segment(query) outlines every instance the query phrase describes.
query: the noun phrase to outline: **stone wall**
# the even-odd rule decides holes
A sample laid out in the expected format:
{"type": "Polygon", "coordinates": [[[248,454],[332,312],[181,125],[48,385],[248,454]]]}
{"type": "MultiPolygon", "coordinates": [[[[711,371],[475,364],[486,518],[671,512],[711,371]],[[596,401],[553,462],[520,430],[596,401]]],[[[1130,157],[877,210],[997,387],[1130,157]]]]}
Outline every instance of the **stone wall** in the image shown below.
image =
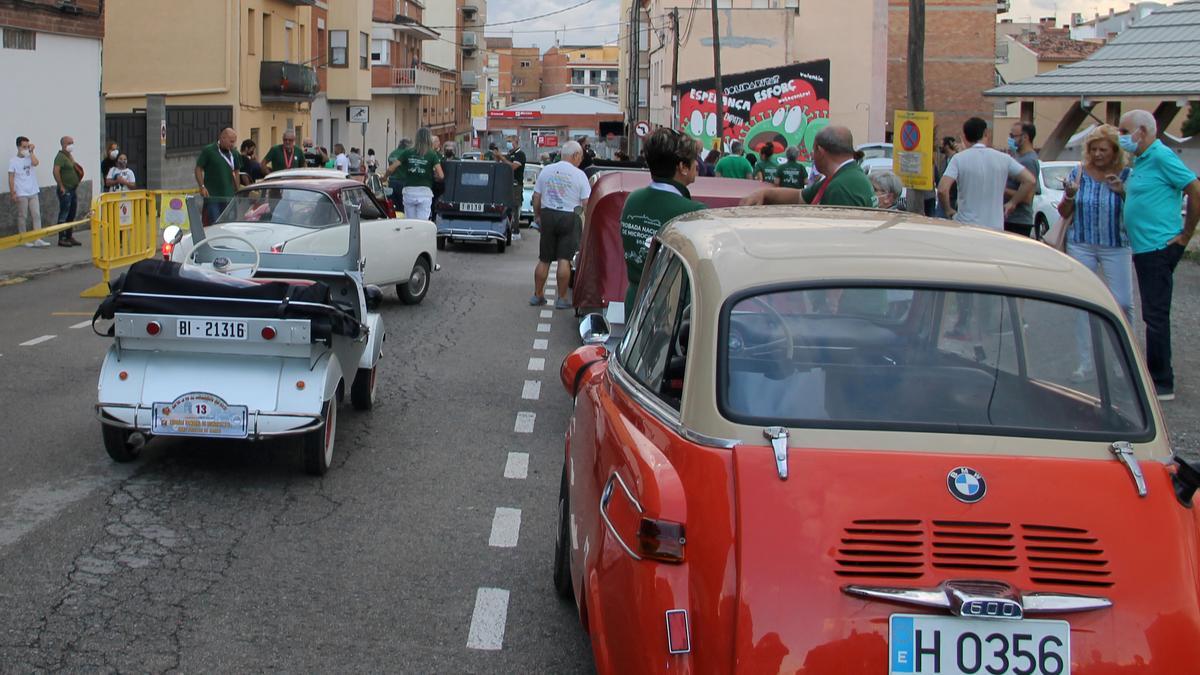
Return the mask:
{"type": "MultiPolygon", "coordinates": [[[[41,188],[39,195],[39,202],[42,220],[42,227],[48,227],[56,224],[58,216],[58,204],[57,189],[54,185],[41,188]]],[[[0,198],[0,237],[17,233],[15,204],[6,191],[0,198]]],[[[91,202],[93,195],[91,179],[85,179],[77,189],[77,212],[76,219],[85,218],[91,208],[91,202]]],[[[75,229],[89,229],[86,224],[75,229]]]]}

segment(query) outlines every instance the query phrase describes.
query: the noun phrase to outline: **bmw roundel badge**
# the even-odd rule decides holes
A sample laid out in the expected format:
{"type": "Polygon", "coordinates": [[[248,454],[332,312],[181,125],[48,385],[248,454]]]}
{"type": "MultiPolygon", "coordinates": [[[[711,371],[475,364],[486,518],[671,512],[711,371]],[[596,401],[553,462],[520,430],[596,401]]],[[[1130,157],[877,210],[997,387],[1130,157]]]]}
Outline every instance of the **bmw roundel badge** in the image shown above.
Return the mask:
{"type": "Polygon", "coordinates": [[[956,499],[965,503],[975,503],[981,500],[986,494],[986,482],[980,473],[968,467],[958,467],[949,472],[947,479],[947,485],[950,492],[956,499]]]}

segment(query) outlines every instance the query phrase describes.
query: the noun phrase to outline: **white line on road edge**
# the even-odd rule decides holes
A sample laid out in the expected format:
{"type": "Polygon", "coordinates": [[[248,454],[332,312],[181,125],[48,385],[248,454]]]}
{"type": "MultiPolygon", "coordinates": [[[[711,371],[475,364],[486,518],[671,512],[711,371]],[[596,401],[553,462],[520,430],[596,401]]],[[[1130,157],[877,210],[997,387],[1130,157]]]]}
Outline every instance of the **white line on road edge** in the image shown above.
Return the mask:
{"type": "Polygon", "coordinates": [[[509,591],[500,588],[478,588],[466,648],[484,650],[498,650],[502,648],[509,596],[509,591]]]}
{"type": "Polygon", "coordinates": [[[488,546],[511,548],[516,547],[518,542],[521,519],[521,509],[498,507],[495,512],[488,546]]]}
{"type": "Polygon", "coordinates": [[[91,325],[92,321],[89,319],[72,325],[68,328],[74,329],[78,329],[87,327],[91,325]]]}
{"type": "Polygon", "coordinates": [[[522,399],[529,400],[538,400],[540,396],[541,381],[535,380],[525,380],[522,392],[522,399]]]}
{"type": "Polygon", "coordinates": [[[527,369],[530,371],[545,371],[545,358],[531,357],[529,360],[527,369]]]}
{"type": "Polygon", "coordinates": [[[526,479],[528,474],[529,453],[509,452],[504,471],[504,477],[511,479],[526,479]]]}
{"type": "Polygon", "coordinates": [[[552,297],[556,295],[556,288],[545,288],[543,294],[548,297],[552,297]]]}
{"type": "Polygon", "coordinates": [[[536,414],[532,412],[518,412],[515,420],[514,432],[521,433],[533,433],[536,414]]]}
{"type": "Polygon", "coordinates": [[[541,333],[549,333],[551,329],[551,324],[547,323],[539,323],[537,326],[536,332],[541,333]]]}
{"type": "Polygon", "coordinates": [[[540,314],[540,318],[552,318],[553,316],[554,310],[541,310],[540,314]]]}
{"type": "Polygon", "coordinates": [[[54,339],[57,335],[44,335],[21,343],[18,345],[24,347],[29,346],[33,346],[54,339]]]}
{"type": "Polygon", "coordinates": [[[535,339],[533,342],[533,350],[548,350],[548,339],[535,339]]]}

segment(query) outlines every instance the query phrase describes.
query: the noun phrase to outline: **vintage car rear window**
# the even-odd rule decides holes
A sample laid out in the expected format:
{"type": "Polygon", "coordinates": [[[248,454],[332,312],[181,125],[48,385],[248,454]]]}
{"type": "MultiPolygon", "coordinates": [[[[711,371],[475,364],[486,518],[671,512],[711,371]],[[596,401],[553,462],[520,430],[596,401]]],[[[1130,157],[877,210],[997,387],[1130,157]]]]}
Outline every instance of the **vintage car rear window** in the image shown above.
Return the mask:
{"type": "Polygon", "coordinates": [[[1143,439],[1148,431],[1148,413],[1127,345],[1110,319],[1086,309],[1050,300],[950,289],[854,287],[770,291],[727,303],[721,323],[725,349],[721,357],[719,396],[723,414],[740,423],[842,428],[895,429],[1113,439],[1143,439]]]}
{"type": "Polygon", "coordinates": [[[265,187],[241,190],[230,201],[215,223],[250,222],[275,223],[302,227],[319,228],[341,224],[341,216],[331,199],[324,192],[295,188],[265,187]]]}
{"type": "Polygon", "coordinates": [[[476,187],[486,187],[489,183],[490,177],[488,173],[464,173],[461,176],[460,181],[462,185],[476,187]]]}

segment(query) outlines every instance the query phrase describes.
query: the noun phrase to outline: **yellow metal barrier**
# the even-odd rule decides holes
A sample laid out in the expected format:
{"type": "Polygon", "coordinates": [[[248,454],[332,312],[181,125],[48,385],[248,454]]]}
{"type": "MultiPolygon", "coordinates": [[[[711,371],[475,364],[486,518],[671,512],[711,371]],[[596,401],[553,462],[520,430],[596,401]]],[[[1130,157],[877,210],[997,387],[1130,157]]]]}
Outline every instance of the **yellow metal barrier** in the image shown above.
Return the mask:
{"type": "Polygon", "coordinates": [[[89,222],[86,218],[74,221],[42,228],[12,235],[0,237],[0,250],[11,248],[57,233],[64,230],[80,226],[89,222]]]}
{"type": "Polygon", "coordinates": [[[102,281],[84,291],[80,297],[101,298],[108,296],[111,270],[151,257],[155,252],[158,239],[157,199],[153,192],[144,190],[105,193],[93,200],[91,231],[93,263],[102,273],[102,281]]]}

